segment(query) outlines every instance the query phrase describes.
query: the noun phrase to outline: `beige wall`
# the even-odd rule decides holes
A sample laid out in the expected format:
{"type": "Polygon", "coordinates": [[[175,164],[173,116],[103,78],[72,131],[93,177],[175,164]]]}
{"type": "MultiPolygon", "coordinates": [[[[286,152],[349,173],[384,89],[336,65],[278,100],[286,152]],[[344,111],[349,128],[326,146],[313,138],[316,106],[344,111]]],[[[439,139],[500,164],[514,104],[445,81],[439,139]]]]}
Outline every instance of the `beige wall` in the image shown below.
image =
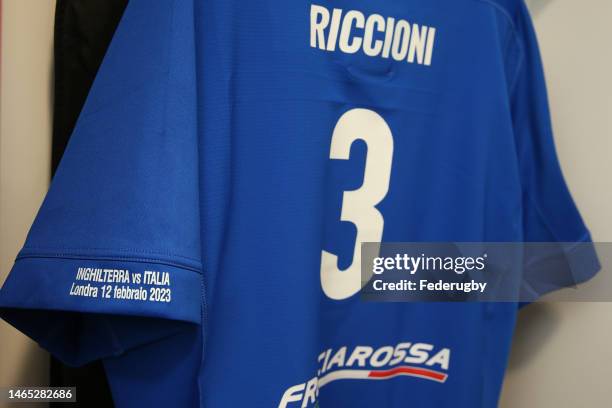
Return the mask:
{"type": "MultiPolygon", "coordinates": [[[[51,95],[51,72],[54,2],[47,0],[2,0],[2,50],[0,110],[0,284],[4,280],[20,247],[47,188],[49,178],[51,117],[50,107],[51,95]]],[[[0,386],[42,384],[47,384],[47,355],[37,345],[3,322],[0,325],[0,386]]]]}
{"type": "MultiPolygon", "coordinates": [[[[612,151],[612,48],[608,42],[612,37],[612,25],[607,21],[612,14],[612,0],[531,0],[530,4],[540,39],[548,79],[558,150],[568,183],[596,239],[600,241],[612,241],[612,199],[610,155],[612,151]]],[[[49,162],[50,120],[50,70],[54,2],[50,0],[3,0],[2,72],[3,78],[0,105],[0,283],[4,279],[29,227],[47,186],[49,162]]],[[[501,405],[505,408],[546,408],[603,407],[612,406],[612,393],[608,385],[612,372],[612,304],[574,304],[534,304],[521,313],[501,405]]],[[[39,348],[4,323],[0,323],[0,385],[37,384],[46,382],[46,356],[39,348]]]]}
{"type": "MultiPolygon", "coordinates": [[[[529,4],[539,37],[547,78],[558,152],[569,186],[596,241],[612,243],[612,91],[612,23],[612,0],[530,0],[529,4]]],[[[595,408],[612,407],[612,389],[609,384],[612,374],[612,303],[552,303],[531,305],[521,313],[514,341],[513,351],[500,406],[504,408],[595,408]]],[[[612,265],[603,270],[610,274],[612,265]]]]}

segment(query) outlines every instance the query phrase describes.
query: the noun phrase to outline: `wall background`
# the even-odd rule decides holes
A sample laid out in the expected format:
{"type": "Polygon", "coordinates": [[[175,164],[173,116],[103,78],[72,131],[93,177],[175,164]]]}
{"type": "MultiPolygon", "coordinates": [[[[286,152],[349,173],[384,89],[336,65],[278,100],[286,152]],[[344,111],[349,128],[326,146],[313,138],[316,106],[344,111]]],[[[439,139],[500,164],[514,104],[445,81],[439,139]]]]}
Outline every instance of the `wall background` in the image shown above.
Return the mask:
{"type": "MultiPolygon", "coordinates": [[[[608,23],[612,12],[612,0],[528,0],[539,36],[548,82],[558,153],[569,185],[595,240],[612,242],[611,181],[612,171],[612,50],[608,40],[612,38],[612,25],[608,23]]],[[[3,0],[0,111],[0,283],[4,281],[47,188],[50,168],[52,47],[55,0],[3,0]]],[[[521,312],[501,404],[501,408],[563,408],[612,406],[612,392],[608,385],[612,370],[612,304],[600,303],[545,303],[532,305],[521,312]]],[[[47,380],[47,355],[34,344],[5,323],[0,322],[0,386],[45,384],[47,380]]]]}
{"type": "MultiPolygon", "coordinates": [[[[612,78],[612,26],[609,19],[612,14],[612,0],[527,0],[536,26],[546,73],[557,149],[567,182],[595,241],[612,243],[612,78]]],[[[612,406],[612,390],[609,385],[612,372],[612,303],[544,303],[528,306],[520,315],[501,403],[502,408],[596,408],[612,406]]],[[[607,265],[606,273],[612,272],[612,265],[607,265]]]]}
{"type": "MultiPolygon", "coordinates": [[[[2,5],[2,23],[0,107],[0,282],[4,282],[14,258],[23,242],[29,227],[43,198],[48,184],[50,171],[51,113],[51,84],[53,25],[55,2],[51,0],[3,0],[2,5]]],[[[5,323],[0,322],[0,386],[17,385],[45,385],[48,380],[48,356],[37,345],[5,323]]]]}

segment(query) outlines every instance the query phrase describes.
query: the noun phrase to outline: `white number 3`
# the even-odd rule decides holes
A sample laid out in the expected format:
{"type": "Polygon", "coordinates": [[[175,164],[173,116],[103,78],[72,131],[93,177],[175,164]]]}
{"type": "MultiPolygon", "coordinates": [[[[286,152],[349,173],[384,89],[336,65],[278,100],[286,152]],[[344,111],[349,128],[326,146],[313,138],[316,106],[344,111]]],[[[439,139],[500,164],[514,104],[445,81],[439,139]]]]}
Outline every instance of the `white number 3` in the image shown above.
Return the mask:
{"type": "Polygon", "coordinates": [[[321,265],[320,276],[323,292],[331,299],[340,300],[348,298],[357,293],[361,287],[361,242],[381,242],[385,219],[375,206],[381,202],[388,192],[393,156],[393,137],[390,129],[385,120],[376,112],[366,109],[352,109],[341,116],[333,132],[330,153],[330,159],[349,160],[351,145],[360,138],[367,144],[367,155],[362,186],[356,190],[343,192],[341,220],[353,223],[357,230],[352,263],[344,272],[338,268],[338,255],[323,250],[321,256],[321,265]]]}

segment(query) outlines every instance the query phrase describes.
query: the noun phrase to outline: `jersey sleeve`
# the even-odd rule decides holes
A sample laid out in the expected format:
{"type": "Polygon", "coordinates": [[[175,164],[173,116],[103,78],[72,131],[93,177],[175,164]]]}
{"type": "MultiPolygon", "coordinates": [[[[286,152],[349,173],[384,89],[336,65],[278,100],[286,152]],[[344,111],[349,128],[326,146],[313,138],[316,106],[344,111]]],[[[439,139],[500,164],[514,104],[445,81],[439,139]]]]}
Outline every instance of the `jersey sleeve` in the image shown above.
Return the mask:
{"type": "Polygon", "coordinates": [[[120,354],[133,347],[156,340],[201,323],[203,287],[199,207],[199,170],[196,108],[197,104],[193,25],[191,14],[180,9],[188,6],[188,2],[134,0],[129,3],[82,111],[67,149],[24,245],[0,293],[0,315],[69,365],[78,365],[96,359],[120,354]]]}
{"type": "Polygon", "coordinates": [[[523,242],[539,244],[526,245],[521,299],[533,300],[546,293],[586,281],[599,270],[599,263],[587,229],[565,183],[555,149],[544,74],[535,31],[526,6],[521,0],[515,26],[515,45],[511,48],[513,55],[511,67],[515,70],[509,92],[523,198],[523,242]]]}

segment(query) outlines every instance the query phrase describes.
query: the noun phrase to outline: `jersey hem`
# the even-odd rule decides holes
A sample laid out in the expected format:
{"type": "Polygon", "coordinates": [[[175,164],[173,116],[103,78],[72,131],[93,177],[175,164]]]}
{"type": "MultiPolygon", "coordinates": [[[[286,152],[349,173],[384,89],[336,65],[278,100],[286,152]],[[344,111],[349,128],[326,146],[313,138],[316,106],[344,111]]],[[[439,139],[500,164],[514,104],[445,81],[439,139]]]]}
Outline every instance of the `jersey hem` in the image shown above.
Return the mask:
{"type": "Polygon", "coordinates": [[[201,310],[202,296],[201,289],[202,273],[164,263],[113,259],[69,258],[22,256],[16,262],[0,293],[0,317],[35,340],[43,347],[67,364],[78,365],[101,358],[119,355],[131,348],[164,338],[194,324],[201,325],[201,310]]]}
{"type": "Polygon", "coordinates": [[[159,263],[195,271],[201,273],[202,268],[202,264],[200,260],[194,258],[166,252],[131,249],[90,248],[48,248],[25,246],[17,255],[16,260],[24,258],[53,258],[76,259],[101,259],[127,261],[159,263]]]}
{"type": "Polygon", "coordinates": [[[567,245],[554,256],[532,260],[526,267],[526,275],[523,280],[521,299],[521,306],[531,303],[546,295],[559,290],[577,286],[590,280],[602,269],[594,244],[588,231],[581,239],[567,245]],[[537,271],[555,271],[555,278],[550,280],[547,274],[540,275],[537,271]]]}

